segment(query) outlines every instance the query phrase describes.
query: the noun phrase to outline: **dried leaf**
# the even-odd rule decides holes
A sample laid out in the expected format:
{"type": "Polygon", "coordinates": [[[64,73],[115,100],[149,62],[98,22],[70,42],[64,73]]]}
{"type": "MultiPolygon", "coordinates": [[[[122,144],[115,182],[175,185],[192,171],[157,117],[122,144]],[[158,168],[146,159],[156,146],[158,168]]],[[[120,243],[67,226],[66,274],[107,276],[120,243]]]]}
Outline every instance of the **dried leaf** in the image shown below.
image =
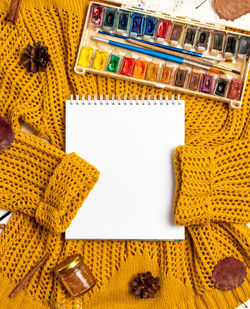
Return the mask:
{"type": "Polygon", "coordinates": [[[215,266],[212,276],[212,281],[216,282],[215,283],[215,287],[224,291],[228,291],[234,288],[240,287],[243,283],[246,275],[246,267],[243,262],[233,257],[229,257],[222,260],[215,266]]]}
{"type": "Polygon", "coordinates": [[[238,0],[237,1],[233,0],[214,0],[214,6],[215,10],[221,19],[229,20],[233,21],[238,18],[248,13],[250,13],[250,0],[246,0],[242,1],[238,0]]]}
{"type": "Polygon", "coordinates": [[[10,147],[14,140],[14,133],[12,128],[10,124],[4,117],[0,117],[0,151],[4,150],[5,149],[10,148],[10,147]]]}

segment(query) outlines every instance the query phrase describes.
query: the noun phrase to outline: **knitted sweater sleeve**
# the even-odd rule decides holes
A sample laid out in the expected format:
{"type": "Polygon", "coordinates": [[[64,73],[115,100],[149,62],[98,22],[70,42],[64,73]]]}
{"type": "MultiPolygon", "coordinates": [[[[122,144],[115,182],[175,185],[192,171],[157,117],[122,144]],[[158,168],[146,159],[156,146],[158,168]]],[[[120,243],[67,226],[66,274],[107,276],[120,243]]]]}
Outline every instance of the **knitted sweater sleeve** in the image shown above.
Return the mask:
{"type": "MultiPolygon", "coordinates": [[[[54,232],[63,232],[67,229],[78,210],[98,179],[99,173],[97,169],[74,153],[67,155],[62,151],[37,137],[24,131],[15,134],[15,140],[10,149],[0,152],[0,179],[1,183],[0,192],[0,198],[1,208],[8,209],[12,211],[20,211],[35,218],[36,222],[54,232]]],[[[244,223],[249,222],[250,208],[249,190],[250,186],[250,164],[249,160],[250,148],[249,138],[244,140],[230,143],[215,148],[186,146],[178,147],[175,154],[175,165],[177,184],[174,213],[177,224],[186,225],[204,224],[212,221],[222,221],[236,223],[244,223]]]]}
{"type": "Polygon", "coordinates": [[[70,224],[78,210],[98,179],[99,173],[97,169],[81,158],[74,153],[67,155],[62,151],[39,138],[31,134],[24,132],[15,133],[15,140],[10,148],[0,152],[0,207],[14,212],[19,211],[35,218],[36,222],[48,229],[54,232],[64,232],[70,224]]]}
{"type": "Polygon", "coordinates": [[[185,226],[209,223],[211,221],[217,222],[221,221],[235,223],[245,223],[249,222],[250,216],[250,198],[249,194],[250,186],[250,163],[249,159],[250,151],[250,139],[240,140],[241,141],[231,142],[226,144],[212,149],[205,147],[181,146],[177,148],[175,155],[175,166],[177,181],[177,186],[175,198],[175,206],[174,213],[176,223],[185,226]]]}

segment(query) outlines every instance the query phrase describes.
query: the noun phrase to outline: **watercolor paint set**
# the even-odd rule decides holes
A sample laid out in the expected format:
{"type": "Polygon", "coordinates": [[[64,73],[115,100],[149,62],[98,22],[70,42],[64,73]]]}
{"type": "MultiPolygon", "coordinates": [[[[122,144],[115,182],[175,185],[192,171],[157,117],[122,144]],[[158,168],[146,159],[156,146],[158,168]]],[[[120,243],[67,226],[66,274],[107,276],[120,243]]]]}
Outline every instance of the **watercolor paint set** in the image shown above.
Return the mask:
{"type": "Polygon", "coordinates": [[[250,36],[226,30],[223,25],[203,24],[199,21],[181,17],[172,17],[165,13],[143,10],[133,7],[124,7],[120,4],[111,5],[98,2],[91,2],[89,7],[75,66],[75,73],[82,74],[92,72],[116,78],[138,82],[158,87],[205,96],[209,98],[218,99],[229,103],[231,107],[237,108],[241,107],[249,67],[250,45],[250,36]]]}

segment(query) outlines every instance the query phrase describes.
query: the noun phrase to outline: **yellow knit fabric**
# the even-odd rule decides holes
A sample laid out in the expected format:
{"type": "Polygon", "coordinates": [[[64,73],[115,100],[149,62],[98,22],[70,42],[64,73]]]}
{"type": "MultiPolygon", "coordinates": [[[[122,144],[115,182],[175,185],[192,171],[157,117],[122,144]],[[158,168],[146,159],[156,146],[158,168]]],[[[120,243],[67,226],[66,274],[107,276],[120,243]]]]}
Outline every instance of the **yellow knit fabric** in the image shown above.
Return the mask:
{"type": "MultiPolygon", "coordinates": [[[[249,220],[250,169],[249,165],[250,117],[250,76],[249,76],[242,109],[230,110],[227,104],[189,95],[182,96],[186,101],[186,146],[178,147],[175,154],[176,190],[174,210],[176,223],[187,225],[185,241],[154,242],[126,241],[65,241],[63,233],[97,180],[99,171],[74,153],[69,155],[64,153],[64,104],[71,94],[94,94],[147,95],[172,94],[165,90],[88,74],[84,76],[76,75],[73,70],[88,2],[84,0],[23,0],[16,26],[6,22],[5,18],[10,8],[10,0],[0,0],[0,115],[9,119],[16,133],[16,139],[11,148],[0,153],[0,207],[11,210],[14,214],[0,238],[0,309],[43,309],[53,308],[80,309],[127,309],[136,308],[204,309],[234,309],[250,297],[250,280],[249,269],[243,285],[235,290],[224,292],[215,288],[211,280],[212,269],[223,257],[234,256],[250,267],[249,230],[246,224],[249,220]],[[98,281],[92,292],[74,299],[70,297],[57,279],[53,276],[52,269],[61,261],[75,253],[80,253],[98,281]],[[38,41],[47,46],[52,59],[44,73],[33,74],[27,73],[20,63],[20,56],[23,48],[38,41]],[[141,300],[131,293],[129,283],[136,273],[149,271],[160,278],[161,289],[154,299],[141,300]],[[43,268],[35,274],[28,287],[13,299],[8,298],[9,293],[41,258],[46,252],[50,253],[50,258],[43,268]],[[21,131],[21,122],[28,123],[40,138],[21,131]],[[41,137],[50,141],[46,143],[41,137]]],[[[79,132],[79,139],[89,132],[79,132]]]]}

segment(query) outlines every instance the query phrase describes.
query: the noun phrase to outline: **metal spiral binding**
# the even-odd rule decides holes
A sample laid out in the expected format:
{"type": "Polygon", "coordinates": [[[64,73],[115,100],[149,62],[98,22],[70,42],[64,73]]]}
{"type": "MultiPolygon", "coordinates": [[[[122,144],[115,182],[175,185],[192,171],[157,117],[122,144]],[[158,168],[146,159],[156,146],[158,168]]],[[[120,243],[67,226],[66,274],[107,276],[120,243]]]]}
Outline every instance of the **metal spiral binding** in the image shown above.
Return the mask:
{"type": "Polygon", "coordinates": [[[145,98],[144,94],[140,99],[138,95],[137,94],[135,99],[131,94],[128,99],[127,95],[124,95],[123,98],[119,95],[118,94],[117,99],[115,95],[109,96],[108,94],[104,96],[100,94],[99,99],[97,95],[92,95],[90,94],[86,96],[84,95],[83,94],[81,100],[79,96],[77,93],[75,100],[73,95],[71,95],[71,97],[69,101],[72,106],[73,104],[80,105],[93,105],[91,104],[98,105],[156,105],[160,104],[161,105],[180,105],[182,104],[181,99],[179,94],[178,94],[176,99],[174,94],[170,99],[168,95],[167,95],[163,97],[163,95],[158,95],[160,96],[154,95],[152,98],[150,94],[145,98]]]}

